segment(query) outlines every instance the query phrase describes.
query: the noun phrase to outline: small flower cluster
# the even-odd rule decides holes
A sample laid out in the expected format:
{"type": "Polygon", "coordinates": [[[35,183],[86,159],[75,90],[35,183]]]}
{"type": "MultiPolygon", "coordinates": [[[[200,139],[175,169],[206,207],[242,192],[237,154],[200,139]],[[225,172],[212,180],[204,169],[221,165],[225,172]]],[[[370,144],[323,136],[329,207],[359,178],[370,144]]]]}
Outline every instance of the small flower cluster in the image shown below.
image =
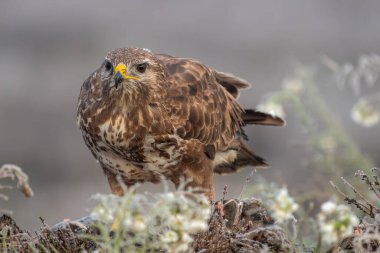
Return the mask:
{"type": "Polygon", "coordinates": [[[332,201],[328,201],[323,203],[321,207],[321,211],[318,215],[318,222],[321,234],[322,234],[322,240],[326,243],[330,244],[338,241],[342,239],[343,237],[351,235],[355,226],[357,225],[359,221],[355,214],[351,210],[348,206],[341,204],[337,204],[332,201]]]}
{"type": "Polygon", "coordinates": [[[274,194],[274,197],[270,200],[268,204],[269,204],[268,208],[270,209],[273,216],[278,223],[283,223],[286,221],[294,218],[293,214],[299,209],[299,205],[295,202],[294,198],[289,195],[288,190],[284,185],[282,188],[276,190],[274,194]]]}
{"type": "Polygon", "coordinates": [[[286,78],[283,83],[283,86],[284,90],[295,94],[296,95],[298,95],[305,89],[304,84],[301,79],[293,78],[286,78]]]}
{"type": "MultiPolygon", "coordinates": [[[[362,86],[374,87],[378,82],[380,75],[380,55],[374,54],[369,55],[362,55],[358,61],[357,66],[352,65],[351,63],[347,63],[342,66],[339,65],[330,59],[328,59],[329,64],[336,75],[335,76],[338,85],[343,88],[348,85],[352,87],[354,94],[358,96],[361,92],[362,86]]],[[[362,96],[353,107],[351,111],[351,117],[353,121],[364,127],[371,127],[380,122],[380,93],[377,91],[372,91],[370,96],[362,96]]]]}
{"type": "Polygon", "coordinates": [[[191,235],[199,232],[207,230],[211,211],[209,203],[205,196],[191,191],[186,191],[182,189],[175,192],[155,193],[149,199],[146,195],[134,193],[134,190],[127,191],[124,197],[119,197],[112,195],[98,195],[94,197],[99,201],[90,215],[101,222],[104,232],[102,236],[96,239],[100,247],[111,252],[117,252],[122,249],[126,252],[140,252],[153,251],[158,249],[170,252],[189,252],[189,245],[193,240],[191,235]],[[113,232],[114,236],[110,237],[110,232],[113,232]]]}
{"type": "Polygon", "coordinates": [[[188,246],[192,241],[191,234],[207,230],[208,226],[208,219],[210,218],[211,212],[210,206],[208,200],[202,195],[195,195],[189,196],[184,192],[176,192],[159,195],[156,205],[158,207],[162,205],[166,205],[165,213],[160,212],[156,214],[161,217],[161,226],[163,225],[165,232],[160,236],[161,240],[167,244],[165,249],[171,252],[189,252],[188,246]],[[198,198],[190,200],[189,198],[193,198],[198,198]]]}
{"type": "Polygon", "coordinates": [[[351,112],[351,117],[353,121],[363,126],[367,127],[371,127],[379,123],[380,119],[380,110],[379,106],[367,99],[362,98],[356,103],[351,112]]]}
{"type": "Polygon", "coordinates": [[[349,85],[351,86],[355,94],[359,94],[361,86],[365,84],[373,87],[377,82],[379,78],[380,74],[380,55],[374,54],[364,55],[360,57],[356,66],[350,63],[347,63],[342,66],[337,66],[335,70],[336,72],[336,79],[339,85],[342,87],[349,85]]]}

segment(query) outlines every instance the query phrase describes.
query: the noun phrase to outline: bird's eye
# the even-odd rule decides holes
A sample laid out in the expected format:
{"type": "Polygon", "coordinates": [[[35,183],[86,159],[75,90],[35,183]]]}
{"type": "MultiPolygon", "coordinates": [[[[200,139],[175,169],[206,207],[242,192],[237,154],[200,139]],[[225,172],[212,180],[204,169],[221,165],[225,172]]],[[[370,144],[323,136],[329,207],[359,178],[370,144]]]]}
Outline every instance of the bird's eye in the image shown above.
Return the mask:
{"type": "Polygon", "coordinates": [[[136,66],[136,70],[140,73],[144,73],[145,72],[148,65],[147,63],[141,63],[143,64],[139,64],[136,66]]]}
{"type": "Polygon", "coordinates": [[[107,72],[112,72],[113,68],[113,66],[111,62],[107,60],[105,60],[104,67],[107,72]]]}

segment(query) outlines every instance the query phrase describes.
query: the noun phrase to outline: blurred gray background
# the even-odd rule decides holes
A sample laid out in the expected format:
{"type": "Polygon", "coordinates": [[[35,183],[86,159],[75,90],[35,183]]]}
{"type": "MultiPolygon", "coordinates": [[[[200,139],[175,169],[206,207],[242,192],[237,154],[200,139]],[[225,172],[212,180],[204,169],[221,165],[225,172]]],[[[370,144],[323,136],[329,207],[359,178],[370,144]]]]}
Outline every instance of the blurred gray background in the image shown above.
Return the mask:
{"type": "MultiPolygon", "coordinates": [[[[86,147],[76,126],[76,106],[78,93],[83,80],[101,63],[107,52],[117,47],[132,46],[149,48],[154,51],[185,57],[195,58],[222,71],[231,72],[252,82],[255,86],[241,96],[240,100],[245,107],[257,105],[264,94],[279,89],[284,78],[292,72],[295,61],[319,67],[321,55],[327,54],[341,64],[348,61],[355,62],[361,54],[379,52],[380,38],[380,1],[277,1],[273,0],[257,1],[108,1],[78,0],[50,1],[46,0],[24,1],[1,0],[0,5],[0,164],[11,163],[19,165],[29,174],[35,197],[26,200],[18,191],[9,192],[10,200],[6,202],[0,199],[0,207],[13,210],[14,216],[21,227],[34,230],[41,226],[38,217],[42,217],[51,225],[65,218],[77,218],[85,214],[90,204],[87,199],[94,193],[109,193],[109,188],[101,170],[86,147]]],[[[296,144],[302,140],[301,128],[293,123],[291,115],[285,128],[248,127],[247,132],[252,138],[252,145],[258,153],[268,159],[272,166],[269,170],[257,172],[268,179],[288,186],[292,192],[303,188],[304,178],[310,177],[310,172],[302,168],[303,148],[296,144]]],[[[350,92],[343,93],[334,87],[320,87],[332,108],[362,150],[379,164],[379,126],[365,130],[351,121],[348,111],[356,100],[350,92]]],[[[251,171],[247,170],[235,175],[216,178],[217,194],[221,195],[223,184],[229,184],[229,197],[235,196],[241,191],[245,178],[251,171]]],[[[162,186],[147,185],[141,190],[162,189],[162,186]]]]}

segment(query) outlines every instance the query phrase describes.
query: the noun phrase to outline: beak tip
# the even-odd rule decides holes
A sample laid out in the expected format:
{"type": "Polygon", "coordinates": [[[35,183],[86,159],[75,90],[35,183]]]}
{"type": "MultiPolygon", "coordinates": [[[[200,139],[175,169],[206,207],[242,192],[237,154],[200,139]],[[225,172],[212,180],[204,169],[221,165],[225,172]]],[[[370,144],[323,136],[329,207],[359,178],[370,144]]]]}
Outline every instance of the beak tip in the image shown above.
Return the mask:
{"type": "Polygon", "coordinates": [[[118,86],[124,79],[123,75],[119,72],[121,71],[118,71],[114,76],[114,78],[116,89],[118,86]]]}

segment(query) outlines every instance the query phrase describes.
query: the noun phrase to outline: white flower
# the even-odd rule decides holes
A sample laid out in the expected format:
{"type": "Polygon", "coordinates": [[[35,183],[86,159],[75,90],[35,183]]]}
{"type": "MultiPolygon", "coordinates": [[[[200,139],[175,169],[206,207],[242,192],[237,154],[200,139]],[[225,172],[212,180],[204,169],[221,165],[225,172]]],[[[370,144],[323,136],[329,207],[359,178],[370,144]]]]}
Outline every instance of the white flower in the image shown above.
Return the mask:
{"type": "Polygon", "coordinates": [[[185,243],[189,243],[193,241],[193,238],[187,233],[183,233],[181,239],[182,242],[185,243]]]}
{"type": "Polygon", "coordinates": [[[282,105],[273,101],[268,101],[264,103],[259,105],[258,104],[257,110],[263,112],[268,113],[274,116],[278,116],[282,118],[286,117],[285,116],[285,113],[283,108],[282,105]]]}
{"type": "Polygon", "coordinates": [[[144,217],[142,215],[138,215],[134,217],[132,225],[132,229],[135,231],[140,232],[144,231],[147,227],[145,223],[144,217]]]}
{"type": "Polygon", "coordinates": [[[188,243],[185,243],[181,244],[177,247],[175,248],[174,252],[177,253],[184,252],[188,252],[189,248],[188,243]]]}
{"type": "Polygon", "coordinates": [[[380,113],[378,109],[373,105],[371,103],[364,99],[360,99],[357,103],[353,108],[351,112],[351,118],[357,123],[363,126],[367,127],[371,127],[378,123],[380,119],[380,113]]]}
{"type": "Polygon", "coordinates": [[[180,214],[175,214],[177,215],[172,215],[169,219],[169,225],[173,227],[179,227],[183,226],[183,225],[187,220],[187,219],[184,215],[180,214]]]}
{"type": "Polygon", "coordinates": [[[358,224],[359,220],[352,212],[348,206],[344,205],[338,205],[332,201],[328,201],[323,203],[321,207],[321,211],[318,215],[318,222],[322,236],[323,241],[329,244],[336,242],[344,237],[352,234],[354,226],[358,224]]]}
{"type": "Polygon", "coordinates": [[[187,223],[184,228],[187,232],[192,233],[201,232],[199,231],[204,231],[208,228],[208,224],[203,220],[194,220],[187,223]]]}
{"type": "Polygon", "coordinates": [[[163,236],[161,237],[162,241],[166,243],[170,243],[177,242],[179,239],[178,235],[175,231],[171,230],[170,230],[166,232],[165,232],[163,236]]]}
{"type": "Polygon", "coordinates": [[[277,222],[281,223],[287,220],[294,218],[293,213],[298,210],[299,206],[291,196],[290,196],[286,187],[282,187],[281,189],[277,191],[275,197],[269,207],[271,209],[273,217],[275,218],[277,222]]]}
{"type": "Polygon", "coordinates": [[[130,227],[131,227],[133,222],[132,221],[131,217],[126,217],[128,218],[124,219],[123,225],[125,225],[123,226],[127,228],[125,229],[130,229],[130,227]]]}
{"type": "Polygon", "coordinates": [[[174,201],[175,199],[174,193],[170,192],[166,193],[165,193],[163,197],[168,201],[174,201]]]}
{"type": "Polygon", "coordinates": [[[103,207],[99,207],[95,209],[90,213],[90,217],[91,217],[96,220],[100,220],[105,221],[108,223],[112,223],[115,217],[114,218],[114,214],[112,210],[108,210],[103,207]]]}
{"type": "Polygon", "coordinates": [[[293,93],[298,94],[303,90],[304,86],[304,84],[300,81],[302,80],[292,78],[290,79],[285,79],[284,84],[283,82],[283,87],[287,90],[293,93]]]}
{"type": "Polygon", "coordinates": [[[172,230],[170,230],[166,232],[165,233],[161,238],[162,241],[167,244],[166,248],[168,252],[188,252],[188,246],[193,240],[191,236],[190,237],[188,233],[182,233],[181,238],[179,238],[179,234],[172,230]]]}
{"type": "Polygon", "coordinates": [[[102,217],[104,216],[104,209],[99,209],[101,208],[94,210],[90,213],[90,217],[96,220],[98,220],[102,217]]]}
{"type": "Polygon", "coordinates": [[[337,208],[337,204],[335,202],[331,201],[328,201],[324,202],[321,206],[321,208],[322,212],[327,213],[331,213],[335,212],[337,208]]]}
{"type": "Polygon", "coordinates": [[[211,214],[211,210],[209,206],[204,207],[206,208],[202,208],[201,212],[201,216],[205,219],[207,220],[207,218],[208,220],[211,214]]]}

